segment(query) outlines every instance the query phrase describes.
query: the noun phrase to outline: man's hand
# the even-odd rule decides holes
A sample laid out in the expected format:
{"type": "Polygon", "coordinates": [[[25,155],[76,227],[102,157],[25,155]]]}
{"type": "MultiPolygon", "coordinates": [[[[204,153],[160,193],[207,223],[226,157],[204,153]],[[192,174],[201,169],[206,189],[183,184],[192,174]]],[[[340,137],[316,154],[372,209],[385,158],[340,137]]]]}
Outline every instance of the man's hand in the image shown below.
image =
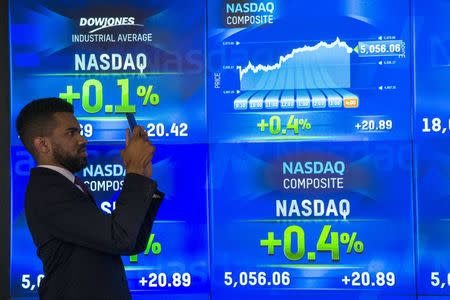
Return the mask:
{"type": "Polygon", "coordinates": [[[143,127],[137,125],[133,130],[131,138],[129,129],[126,130],[126,148],[121,151],[121,156],[123,160],[127,173],[134,173],[142,175],[149,177],[152,175],[152,160],[155,148],[147,139],[147,135],[143,127]]]}
{"type": "Polygon", "coordinates": [[[152,162],[150,161],[147,165],[144,170],[144,176],[149,177],[147,178],[151,178],[152,174],[152,162]]]}

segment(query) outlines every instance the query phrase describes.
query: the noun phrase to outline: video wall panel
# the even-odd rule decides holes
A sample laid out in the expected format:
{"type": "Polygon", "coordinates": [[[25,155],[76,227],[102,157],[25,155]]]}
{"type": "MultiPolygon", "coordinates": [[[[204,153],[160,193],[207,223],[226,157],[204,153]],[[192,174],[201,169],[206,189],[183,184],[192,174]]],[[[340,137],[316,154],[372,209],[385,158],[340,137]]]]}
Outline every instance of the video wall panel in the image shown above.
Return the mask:
{"type": "Polygon", "coordinates": [[[450,231],[450,226],[447,184],[449,159],[448,154],[449,106],[448,97],[449,87],[447,83],[450,73],[449,65],[450,61],[450,29],[445,25],[450,15],[450,3],[441,0],[429,2],[418,0],[414,2],[415,59],[414,64],[415,93],[414,102],[414,139],[416,147],[414,159],[415,163],[417,213],[417,289],[421,299],[448,299],[450,294],[450,266],[448,255],[450,244],[446,237],[450,231]]]}
{"type": "MultiPolygon", "coordinates": [[[[139,124],[143,126],[157,149],[153,162],[154,177],[159,187],[166,195],[144,252],[138,255],[123,258],[130,291],[136,299],[143,299],[153,294],[182,299],[209,299],[209,281],[207,195],[208,158],[205,87],[205,1],[197,0],[187,6],[184,1],[97,1],[11,1],[11,18],[12,88],[11,116],[14,121],[21,108],[32,99],[53,96],[59,97],[73,104],[84,136],[88,141],[89,162],[87,167],[78,174],[93,193],[99,209],[109,215],[115,208],[115,201],[122,188],[125,171],[119,152],[124,147],[125,129],[129,127],[124,113],[134,113],[139,124]]],[[[23,200],[30,169],[34,166],[34,162],[22,145],[12,124],[11,154],[12,180],[12,239],[11,293],[13,297],[36,297],[38,288],[43,277],[42,268],[25,221],[23,200]]]]}
{"type": "Polygon", "coordinates": [[[391,140],[408,139],[410,132],[410,63],[411,53],[410,28],[410,4],[409,0],[391,1],[349,1],[345,0],[303,1],[260,1],[254,2],[217,0],[208,2],[208,55],[209,59],[208,96],[209,117],[210,138],[217,141],[322,140],[391,140]]]}

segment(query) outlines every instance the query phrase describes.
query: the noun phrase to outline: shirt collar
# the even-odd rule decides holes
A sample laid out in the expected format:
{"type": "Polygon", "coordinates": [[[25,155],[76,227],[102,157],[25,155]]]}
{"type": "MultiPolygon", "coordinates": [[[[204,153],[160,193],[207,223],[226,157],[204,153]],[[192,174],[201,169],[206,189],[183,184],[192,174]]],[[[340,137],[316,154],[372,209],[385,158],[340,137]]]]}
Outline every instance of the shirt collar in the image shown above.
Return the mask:
{"type": "Polygon", "coordinates": [[[36,166],[39,167],[51,169],[59,173],[67,178],[70,182],[74,183],[75,179],[75,177],[71,172],[64,168],[52,165],[40,165],[36,166]]]}

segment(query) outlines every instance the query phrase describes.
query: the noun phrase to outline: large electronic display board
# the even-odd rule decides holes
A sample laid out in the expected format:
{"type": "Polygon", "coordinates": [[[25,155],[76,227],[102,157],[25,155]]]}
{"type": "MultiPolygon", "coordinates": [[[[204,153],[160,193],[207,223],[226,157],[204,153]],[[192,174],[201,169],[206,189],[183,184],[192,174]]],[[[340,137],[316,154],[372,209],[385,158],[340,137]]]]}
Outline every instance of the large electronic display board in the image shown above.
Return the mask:
{"type": "Polygon", "coordinates": [[[450,117],[450,70],[450,3],[446,0],[314,0],[170,0],[93,0],[89,1],[9,0],[11,69],[10,125],[11,209],[11,247],[10,294],[13,299],[36,299],[43,271],[25,220],[23,201],[30,170],[35,164],[19,140],[13,124],[21,108],[34,98],[57,96],[73,104],[84,136],[88,139],[89,163],[79,174],[93,192],[99,209],[106,214],[112,213],[123,182],[124,168],[119,154],[124,145],[127,112],[133,113],[157,148],[154,160],[154,178],[166,195],[143,254],[122,257],[133,299],[368,299],[450,299],[450,212],[448,184],[450,165],[449,151],[450,117]]]}

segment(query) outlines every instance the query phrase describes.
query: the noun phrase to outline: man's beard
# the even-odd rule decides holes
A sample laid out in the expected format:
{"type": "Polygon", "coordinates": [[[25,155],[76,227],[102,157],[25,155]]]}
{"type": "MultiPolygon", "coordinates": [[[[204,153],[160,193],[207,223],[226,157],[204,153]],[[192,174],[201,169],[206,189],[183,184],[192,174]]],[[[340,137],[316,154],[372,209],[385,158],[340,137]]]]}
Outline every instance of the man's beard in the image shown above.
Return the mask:
{"type": "MultiPolygon", "coordinates": [[[[73,173],[75,173],[83,169],[87,164],[87,158],[85,157],[77,156],[73,156],[62,150],[57,144],[53,144],[52,147],[53,149],[53,153],[55,161],[62,165],[62,166],[68,170],[73,173]]],[[[86,149],[84,148],[80,148],[78,152],[79,153],[80,153],[86,149]]]]}

